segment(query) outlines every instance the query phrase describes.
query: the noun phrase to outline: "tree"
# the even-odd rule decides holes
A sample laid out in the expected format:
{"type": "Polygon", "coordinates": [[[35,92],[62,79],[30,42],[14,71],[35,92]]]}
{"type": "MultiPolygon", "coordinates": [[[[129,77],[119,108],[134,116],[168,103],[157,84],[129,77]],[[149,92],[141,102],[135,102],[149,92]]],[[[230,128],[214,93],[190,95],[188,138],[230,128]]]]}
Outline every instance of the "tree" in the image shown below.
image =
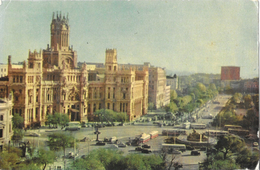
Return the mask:
{"type": "Polygon", "coordinates": [[[199,92],[203,93],[206,92],[206,88],[204,84],[200,83],[197,83],[196,88],[197,90],[198,88],[199,92]]]}
{"type": "Polygon", "coordinates": [[[23,127],[24,120],[22,116],[21,116],[17,113],[16,112],[12,118],[13,128],[17,128],[22,129],[23,127]]]}
{"type": "Polygon", "coordinates": [[[177,100],[178,95],[176,91],[175,90],[171,90],[170,93],[170,101],[173,102],[176,98],[177,100]]]}
{"type": "Polygon", "coordinates": [[[258,128],[259,116],[258,118],[257,114],[254,109],[248,109],[246,114],[243,118],[242,122],[242,126],[246,129],[252,129],[256,131],[254,132],[256,132],[258,128]]]}
{"type": "Polygon", "coordinates": [[[56,158],[56,156],[54,152],[53,151],[49,151],[42,148],[41,147],[38,151],[38,156],[33,159],[33,161],[39,165],[41,165],[42,166],[43,164],[43,170],[45,170],[46,166],[49,164],[55,163],[54,162],[54,161],[56,158]]]}
{"type": "Polygon", "coordinates": [[[95,159],[96,158],[88,157],[86,158],[88,159],[75,159],[77,160],[73,162],[72,167],[70,167],[70,169],[75,170],[82,170],[80,169],[89,170],[105,170],[105,168],[100,161],[95,159]]]}
{"type": "Polygon", "coordinates": [[[214,83],[212,83],[210,84],[208,89],[212,90],[213,91],[217,90],[217,89],[214,83]]]}
{"type": "Polygon", "coordinates": [[[152,111],[154,108],[154,103],[150,102],[148,104],[148,110],[152,111]]]}
{"type": "Polygon", "coordinates": [[[61,126],[65,126],[69,121],[69,118],[67,114],[57,113],[60,114],[60,118],[59,123],[61,126]]]}
{"type": "Polygon", "coordinates": [[[12,169],[20,165],[17,164],[21,161],[20,158],[22,156],[22,152],[21,149],[20,149],[13,147],[5,146],[2,152],[0,152],[0,167],[3,169],[12,169]]]}
{"type": "Polygon", "coordinates": [[[49,149],[56,151],[63,150],[64,152],[64,158],[65,156],[65,149],[67,148],[74,147],[74,145],[76,145],[75,141],[73,137],[65,134],[58,133],[55,133],[51,134],[47,137],[49,138],[47,142],[49,147],[51,148],[49,149]]]}
{"type": "Polygon", "coordinates": [[[13,128],[13,133],[12,140],[16,143],[17,143],[23,139],[24,135],[24,133],[22,129],[13,128]]]}
{"type": "Polygon", "coordinates": [[[252,107],[252,102],[253,104],[252,100],[253,102],[251,95],[247,94],[249,95],[245,95],[244,98],[245,108],[248,109],[252,107]]]}
{"type": "Polygon", "coordinates": [[[238,137],[233,135],[228,135],[230,136],[220,136],[220,137],[215,147],[216,149],[224,154],[224,159],[226,159],[229,152],[233,152],[234,153],[238,151],[245,146],[245,144],[244,140],[238,137]]]}

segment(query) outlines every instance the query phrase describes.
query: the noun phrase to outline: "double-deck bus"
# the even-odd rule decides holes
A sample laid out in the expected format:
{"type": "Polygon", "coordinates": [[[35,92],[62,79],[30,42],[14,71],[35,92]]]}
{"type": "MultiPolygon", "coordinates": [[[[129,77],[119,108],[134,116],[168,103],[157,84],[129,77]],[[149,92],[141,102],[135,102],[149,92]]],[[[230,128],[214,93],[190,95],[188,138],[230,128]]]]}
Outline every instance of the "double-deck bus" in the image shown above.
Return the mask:
{"type": "Polygon", "coordinates": [[[229,129],[242,129],[242,126],[236,125],[225,125],[224,128],[225,132],[226,131],[229,129]]]}
{"type": "Polygon", "coordinates": [[[206,128],[206,124],[191,124],[190,127],[192,129],[205,129],[206,128]]]}
{"type": "Polygon", "coordinates": [[[162,148],[163,150],[168,152],[169,153],[170,153],[175,150],[180,151],[186,151],[186,145],[182,144],[162,144],[162,148]]]}
{"type": "Polygon", "coordinates": [[[165,136],[179,136],[180,134],[185,135],[186,135],[186,130],[180,129],[165,129],[162,131],[162,135],[165,136]]]}
{"type": "Polygon", "coordinates": [[[223,136],[230,134],[229,133],[228,131],[214,130],[208,130],[205,132],[206,136],[217,137],[224,135],[223,136]]]}
{"type": "Polygon", "coordinates": [[[229,128],[228,131],[230,134],[238,135],[239,136],[244,137],[248,135],[249,135],[249,130],[239,129],[233,129],[229,128]]]}

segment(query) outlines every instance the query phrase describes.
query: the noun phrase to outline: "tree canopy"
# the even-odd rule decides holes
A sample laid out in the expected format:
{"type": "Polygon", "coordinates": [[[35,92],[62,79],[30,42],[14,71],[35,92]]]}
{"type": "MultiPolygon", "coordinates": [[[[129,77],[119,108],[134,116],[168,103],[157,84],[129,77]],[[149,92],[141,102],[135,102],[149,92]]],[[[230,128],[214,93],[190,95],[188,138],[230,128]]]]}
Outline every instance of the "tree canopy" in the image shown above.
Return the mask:
{"type": "Polygon", "coordinates": [[[76,146],[75,139],[73,137],[65,134],[59,133],[55,133],[51,134],[47,137],[49,138],[47,142],[49,147],[50,147],[51,150],[56,151],[63,150],[64,152],[64,157],[65,155],[65,149],[67,148],[74,147],[75,144],[76,146]]]}
{"type": "Polygon", "coordinates": [[[24,121],[23,117],[18,114],[19,113],[14,113],[13,117],[12,118],[13,128],[18,128],[22,129],[24,121]]]}

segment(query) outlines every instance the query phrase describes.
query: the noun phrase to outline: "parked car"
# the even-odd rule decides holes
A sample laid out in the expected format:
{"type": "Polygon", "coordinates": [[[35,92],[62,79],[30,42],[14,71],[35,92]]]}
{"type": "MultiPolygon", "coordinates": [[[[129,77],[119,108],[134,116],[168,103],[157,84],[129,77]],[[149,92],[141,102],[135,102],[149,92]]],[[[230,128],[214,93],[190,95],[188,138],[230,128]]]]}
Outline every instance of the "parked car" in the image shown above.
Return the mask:
{"type": "Polygon", "coordinates": [[[151,150],[146,149],[142,149],[141,152],[144,153],[151,153],[151,150]]]}
{"type": "Polygon", "coordinates": [[[142,148],[151,148],[151,146],[147,144],[144,144],[143,143],[142,148]]]}
{"type": "Polygon", "coordinates": [[[190,146],[191,145],[186,145],[186,149],[189,150],[194,150],[194,147],[190,146]]]}
{"type": "Polygon", "coordinates": [[[126,147],[127,145],[121,142],[118,144],[118,147],[126,147]]]}
{"type": "Polygon", "coordinates": [[[196,150],[192,151],[191,150],[191,155],[196,155],[194,156],[200,155],[200,152],[196,150]]]}
{"type": "Polygon", "coordinates": [[[106,145],[106,143],[101,141],[99,141],[95,144],[98,145],[106,145]]]}
{"type": "Polygon", "coordinates": [[[142,151],[143,149],[143,148],[139,146],[135,148],[135,151],[142,151]]]}
{"type": "Polygon", "coordinates": [[[41,136],[39,133],[33,132],[27,132],[23,135],[26,136],[38,137],[41,136]]]}

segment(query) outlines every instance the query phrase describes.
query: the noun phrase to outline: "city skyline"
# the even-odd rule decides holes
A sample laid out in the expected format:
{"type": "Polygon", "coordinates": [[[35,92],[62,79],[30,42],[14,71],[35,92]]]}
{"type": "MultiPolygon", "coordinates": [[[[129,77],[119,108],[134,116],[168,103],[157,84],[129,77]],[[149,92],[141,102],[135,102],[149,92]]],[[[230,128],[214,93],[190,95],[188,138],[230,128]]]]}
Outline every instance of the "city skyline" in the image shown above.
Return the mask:
{"type": "Polygon", "coordinates": [[[48,1],[44,2],[18,2],[4,1],[0,7],[0,42],[1,46],[0,55],[0,63],[7,63],[8,55],[12,55],[12,62],[15,62],[27,60],[29,49],[38,51],[41,49],[45,49],[50,42],[50,26],[53,12],[67,16],[68,12],[70,31],[70,43],[78,54],[78,61],[95,62],[105,63],[105,50],[108,48],[115,48],[118,52],[118,62],[124,64],[128,63],[141,64],[145,62],[149,62],[153,65],[161,67],[165,67],[167,71],[175,72],[208,73],[220,74],[221,66],[237,66],[241,67],[241,78],[253,78],[258,76],[258,46],[257,42],[258,32],[258,10],[256,4],[257,2],[240,0],[242,1],[176,1],[172,2],[160,1],[146,2],[128,1],[69,2],[52,2],[48,1]]]}

